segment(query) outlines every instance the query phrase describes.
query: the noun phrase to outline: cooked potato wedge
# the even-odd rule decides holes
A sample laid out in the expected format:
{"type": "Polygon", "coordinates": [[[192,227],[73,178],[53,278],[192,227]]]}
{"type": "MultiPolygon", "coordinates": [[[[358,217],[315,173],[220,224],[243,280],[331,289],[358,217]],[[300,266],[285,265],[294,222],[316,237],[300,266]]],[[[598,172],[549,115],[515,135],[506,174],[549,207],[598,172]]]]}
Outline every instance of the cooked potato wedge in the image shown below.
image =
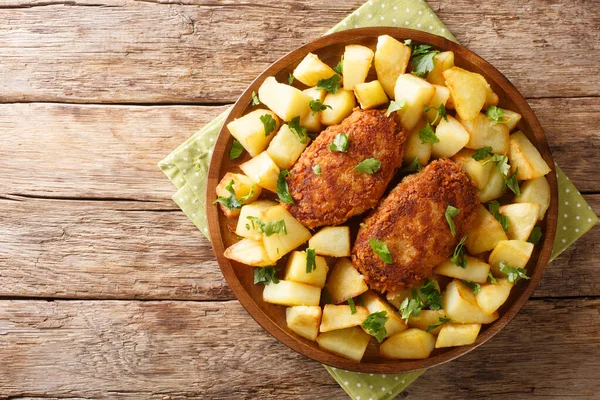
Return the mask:
{"type": "Polygon", "coordinates": [[[486,102],[487,94],[487,87],[485,81],[482,76],[476,73],[468,71],[455,66],[442,72],[447,86],[450,90],[453,105],[461,120],[469,120],[475,117],[481,110],[486,102]]]}
{"type": "Polygon", "coordinates": [[[485,164],[485,160],[478,161],[472,158],[474,151],[469,149],[463,149],[453,156],[454,161],[461,165],[461,167],[471,178],[475,183],[479,189],[483,189],[486,185],[494,168],[494,163],[489,163],[485,164]]]}
{"type": "Polygon", "coordinates": [[[442,118],[434,132],[439,140],[440,141],[432,144],[432,156],[435,158],[452,157],[462,149],[469,142],[469,134],[461,124],[456,119],[451,116],[447,116],[447,120],[442,118]]]}
{"type": "Polygon", "coordinates": [[[481,203],[486,203],[493,200],[497,199],[501,197],[505,191],[504,180],[504,175],[496,168],[492,168],[489,175],[487,182],[484,187],[480,189],[479,198],[481,203]]]}
{"type": "Polygon", "coordinates": [[[519,114],[513,111],[506,109],[503,108],[502,110],[504,113],[504,123],[510,131],[514,130],[520,121],[522,117],[521,114],[519,114]]]}
{"type": "Polygon", "coordinates": [[[450,93],[448,88],[444,86],[438,85],[433,85],[435,89],[435,94],[427,105],[432,108],[424,113],[426,117],[432,125],[436,125],[442,120],[438,118],[438,121],[434,121],[438,113],[436,109],[437,109],[442,105],[446,105],[449,98],[450,93]]]}
{"type": "MultiPolygon", "coordinates": [[[[305,117],[300,119],[300,126],[305,127],[308,131],[313,132],[320,133],[322,129],[322,121],[321,112],[314,112],[311,110],[305,117]]],[[[314,87],[302,91],[314,100],[318,100],[323,103],[327,93],[324,89],[318,89],[314,87]]]]}
{"type": "Polygon", "coordinates": [[[315,256],[315,269],[307,273],[307,257],[305,251],[295,251],[291,253],[286,266],[284,279],[286,280],[303,283],[318,287],[323,288],[325,284],[327,275],[329,269],[325,259],[319,256],[315,256]]]}
{"type": "Polygon", "coordinates": [[[277,205],[266,210],[262,213],[262,222],[265,223],[284,221],[286,228],[284,232],[274,233],[270,235],[263,234],[263,244],[268,255],[271,260],[278,260],[286,254],[310,239],[311,235],[310,231],[299,222],[281,205],[277,205]]]}
{"type": "Polygon", "coordinates": [[[431,156],[432,150],[432,144],[429,142],[423,143],[419,135],[420,130],[425,129],[425,119],[421,119],[412,130],[409,131],[405,145],[403,157],[403,162],[405,165],[411,163],[415,158],[419,158],[419,163],[423,166],[427,164],[431,156]]]}
{"type": "Polygon", "coordinates": [[[286,321],[288,328],[300,336],[312,341],[316,341],[318,334],[322,314],[322,310],[320,306],[294,306],[286,308],[286,321]]]}
{"type": "Polygon", "coordinates": [[[386,310],[388,319],[385,325],[386,333],[387,331],[386,338],[407,329],[405,322],[394,308],[372,291],[368,291],[360,295],[364,305],[370,314],[386,310]]]}
{"type": "Polygon", "coordinates": [[[509,240],[519,240],[526,241],[531,233],[538,219],[540,211],[540,205],[535,203],[514,203],[499,207],[500,214],[504,215],[508,218],[509,224],[507,235],[509,240]]]}
{"type": "Polygon", "coordinates": [[[388,102],[388,98],[384,90],[379,81],[375,80],[375,81],[360,83],[355,85],[353,90],[356,97],[362,109],[368,109],[375,108],[388,102]]]}
{"type": "Polygon", "coordinates": [[[251,159],[240,165],[240,169],[254,182],[259,186],[276,193],[276,185],[280,170],[276,163],[271,158],[266,151],[265,151],[251,159]]]}
{"type": "Polygon", "coordinates": [[[538,220],[543,220],[550,203],[551,197],[551,193],[550,186],[546,178],[542,176],[522,183],[520,188],[521,192],[520,196],[515,197],[514,202],[517,203],[535,203],[540,206],[538,220]]]}
{"type": "Polygon", "coordinates": [[[390,98],[394,98],[394,90],[397,78],[406,71],[411,54],[410,47],[404,44],[388,35],[378,36],[378,40],[374,57],[374,64],[378,79],[385,92],[390,98]]]}
{"type": "Polygon", "coordinates": [[[278,204],[268,200],[258,200],[250,204],[244,205],[241,209],[239,218],[237,224],[235,233],[239,236],[253,239],[258,241],[262,241],[262,234],[258,232],[258,226],[251,224],[248,217],[253,217],[261,219],[263,211],[278,204]]]}
{"type": "Polygon", "coordinates": [[[368,287],[364,281],[364,276],[359,273],[358,271],[347,258],[340,258],[331,270],[325,286],[334,304],[346,302],[348,298],[353,298],[367,291],[368,287]]]}
{"type": "Polygon", "coordinates": [[[290,169],[300,156],[311,140],[307,136],[301,140],[289,127],[287,124],[283,124],[268,146],[266,152],[280,169],[290,169]]]}
{"type": "Polygon", "coordinates": [[[395,100],[398,102],[404,100],[405,104],[397,113],[400,118],[401,124],[406,131],[410,131],[419,121],[422,117],[424,108],[431,100],[435,94],[435,87],[423,79],[411,74],[402,74],[397,79],[395,87],[395,100]]]}
{"type": "Polygon", "coordinates": [[[496,284],[492,284],[482,285],[479,293],[475,295],[477,303],[481,310],[485,313],[489,315],[495,312],[505,303],[509,296],[514,283],[509,282],[505,279],[498,279],[496,284]]]}
{"type": "Polygon", "coordinates": [[[465,245],[470,255],[476,255],[494,248],[499,241],[508,239],[502,226],[494,217],[483,205],[479,205],[476,211],[476,215],[475,219],[467,233],[467,237],[465,245]]]}
{"type": "Polygon", "coordinates": [[[268,110],[260,109],[251,112],[241,117],[234,120],[227,125],[227,128],[233,137],[239,141],[246,151],[253,157],[255,157],[266,149],[271,140],[275,135],[280,125],[280,121],[276,114],[268,110]],[[260,118],[266,115],[270,115],[276,123],[275,129],[267,135],[265,135],[265,128],[263,123],[260,118]]]}
{"type": "Polygon", "coordinates": [[[246,238],[234,244],[224,250],[224,256],[229,259],[251,266],[266,266],[273,265],[274,261],[270,259],[261,241],[246,238]]]}
{"type": "MultiPolygon", "coordinates": [[[[252,203],[261,195],[262,188],[254,183],[250,178],[242,174],[227,172],[219,183],[216,188],[216,195],[219,197],[228,198],[232,195],[227,188],[231,183],[233,181],[232,187],[234,192],[234,195],[242,205],[252,203]]],[[[240,215],[240,209],[230,209],[222,204],[218,204],[227,218],[232,218],[240,215]]]]}
{"type": "Polygon", "coordinates": [[[366,307],[357,305],[355,307],[355,313],[352,313],[351,307],[348,305],[338,305],[326,304],[323,308],[323,314],[321,324],[319,330],[321,332],[325,332],[347,328],[361,325],[369,315],[369,311],[366,307]]]}
{"type": "Polygon", "coordinates": [[[318,336],[317,341],[320,347],[339,355],[358,362],[361,360],[369,343],[371,336],[366,333],[359,327],[353,327],[349,328],[322,333],[318,336]]]}
{"type": "Polygon", "coordinates": [[[349,91],[353,90],[356,84],[365,82],[374,57],[374,53],[370,48],[360,45],[351,44],[346,46],[343,58],[343,88],[349,91]]]}
{"type": "Polygon", "coordinates": [[[257,92],[261,102],[267,106],[271,110],[280,118],[284,121],[290,121],[295,117],[299,116],[301,119],[310,113],[309,102],[311,98],[300,90],[291,86],[277,82],[274,77],[267,77],[257,92]]]}
{"type": "Polygon", "coordinates": [[[332,78],[331,77],[337,73],[329,66],[321,61],[318,56],[312,53],[308,53],[305,57],[294,70],[293,73],[294,78],[308,86],[316,86],[319,80],[332,78]]]}
{"type": "Polygon", "coordinates": [[[446,86],[446,82],[442,72],[453,67],[454,67],[454,53],[451,51],[444,51],[446,52],[441,52],[435,55],[434,60],[434,68],[428,74],[426,78],[428,82],[437,85],[446,86]]]}
{"type": "Polygon", "coordinates": [[[479,113],[472,119],[469,120],[459,119],[469,133],[470,137],[465,147],[476,150],[488,146],[492,148],[492,152],[498,154],[507,154],[509,149],[509,130],[505,123],[497,123],[491,120],[483,113],[479,113]]]}
{"type": "Polygon", "coordinates": [[[500,272],[500,261],[515,268],[525,268],[530,258],[534,248],[533,244],[525,241],[517,240],[504,240],[498,242],[493,251],[491,252],[488,260],[493,274],[496,277],[501,277],[505,275],[500,272]]]}
{"type": "Polygon", "coordinates": [[[348,257],[351,255],[350,232],[350,228],[347,226],[335,226],[333,227],[324,227],[312,237],[309,241],[308,247],[315,249],[316,254],[334,257],[348,257]]]}
{"type": "Polygon", "coordinates": [[[469,345],[475,343],[481,327],[481,324],[472,323],[470,324],[465,324],[447,323],[442,326],[435,344],[435,348],[439,348],[459,346],[469,345]]]}
{"type": "Polygon", "coordinates": [[[523,132],[519,131],[510,135],[509,157],[511,166],[511,172],[514,174],[518,167],[517,180],[531,180],[546,175],[551,170],[536,148],[528,139],[523,132]]]}
{"type": "Polygon", "coordinates": [[[477,258],[466,255],[466,268],[463,268],[455,264],[449,259],[443,262],[434,269],[434,273],[454,278],[480,283],[486,283],[490,269],[490,265],[477,258]]]}
{"type": "Polygon", "coordinates": [[[263,301],[274,304],[277,304],[287,306],[318,306],[320,302],[321,289],[317,287],[301,283],[281,280],[277,284],[271,283],[265,286],[263,292],[263,301]]]}
{"type": "MultiPolygon", "coordinates": [[[[417,328],[425,331],[431,326],[440,324],[440,318],[446,317],[445,311],[443,310],[422,310],[418,316],[413,316],[411,315],[408,321],[408,326],[411,328],[417,328]]],[[[433,329],[429,332],[434,336],[438,334],[441,329],[441,324],[438,328],[433,329]]]]}
{"type": "Polygon", "coordinates": [[[327,94],[323,102],[326,105],[328,105],[332,108],[328,108],[321,112],[321,122],[325,125],[333,125],[338,124],[349,115],[350,115],[356,104],[355,96],[353,92],[345,89],[339,89],[336,94],[330,93],[327,94]]]}
{"type": "Polygon", "coordinates": [[[448,318],[457,323],[466,323],[489,324],[496,320],[499,316],[497,312],[490,315],[483,312],[478,305],[472,290],[458,280],[454,280],[447,285],[442,294],[442,300],[443,308],[448,318]]]}
{"type": "Polygon", "coordinates": [[[435,346],[435,337],[431,334],[421,330],[411,328],[390,337],[380,346],[380,354],[384,357],[391,359],[424,359],[429,357],[435,346]]]}

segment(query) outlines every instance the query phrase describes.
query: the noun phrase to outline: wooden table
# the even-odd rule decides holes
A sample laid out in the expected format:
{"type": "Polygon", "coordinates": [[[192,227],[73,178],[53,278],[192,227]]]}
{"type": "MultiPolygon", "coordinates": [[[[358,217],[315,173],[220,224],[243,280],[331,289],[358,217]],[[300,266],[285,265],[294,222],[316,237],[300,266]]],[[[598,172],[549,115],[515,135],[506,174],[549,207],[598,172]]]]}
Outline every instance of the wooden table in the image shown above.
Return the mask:
{"type": "MultiPolygon", "coordinates": [[[[249,1],[153,0],[2,0],[0,7],[0,346],[0,398],[129,398],[133,399],[216,398],[344,398],[344,392],[319,364],[298,355],[267,335],[242,309],[223,280],[208,243],[171,200],[173,187],[157,168],[157,162],[193,132],[227,108],[258,73],[283,54],[319,36],[363,2],[271,0],[249,1]]],[[[600,80],[600,7],[597,0],[504,1],[430,0],[430,5],[462,43],[479,54],[501,70],[527,97],[547,133],[556,160],[597,212],[600,208],[599,150],[600,80]]],[[[450,398],[529,399],[597,398],[600,366],[600,273],[600,228],[595,228],[549,267],[532,300],[501,334],[464,358],[429,371],[402,395],[410,399],[450,398]]]]}

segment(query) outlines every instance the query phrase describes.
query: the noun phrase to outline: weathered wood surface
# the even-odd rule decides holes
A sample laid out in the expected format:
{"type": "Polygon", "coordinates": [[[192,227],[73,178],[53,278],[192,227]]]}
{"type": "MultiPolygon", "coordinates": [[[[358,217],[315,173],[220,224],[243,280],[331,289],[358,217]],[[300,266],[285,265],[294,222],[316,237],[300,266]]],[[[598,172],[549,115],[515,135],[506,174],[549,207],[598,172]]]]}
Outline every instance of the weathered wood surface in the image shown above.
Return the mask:
{"type": "MultiPolygon", "coordinates": [[[[1,301],[0,306],[0,344],[3,366],[0,370],[0,397],[15,398],[25,397],[165,399],[185,398],[308,398],[344,398],[342,390],[318,363],[312,362],[290,350],[268,335],[249,317],[237,302],[225,302],[19,301],[1,301]]],[[[567,300],[554,299],[548,301],[532,300],[507,328],[485,345],[461,359],[429,371],[405,392],[403,397],[416,400],[438,398],[453,399],[475,398],[504,399],[509,393],[511,399],[562,398],[594,399],[597,393],[597,376],[600,360],[592,355],[600,352],[600,318],[598,312],[600,301],[587,299],[567,300]]]]}
{"type": "MultiPolygon", "coordinates": [[[[327,0],[306,1],[278,0],[243,2],[230,1],[172,0],[4,0],[0,6],[0,26],[0,101],[132,102],[139,103],[166,102],[183,103],[232,102],[249,82],[272,62],[293,49],[321,35],[361,4],[362,0],[333,3],[327,0]]],[[[600,8],[595,0],[563,0],[530,2],[497,0],[483,2],[434,0],[429,3],[459,40],[498,68],[528,97],[597,96],[600,91],[597,69],[600,62],[600,8]]],[[[398,18],[405,18],[400,9],[398,18]]]]}

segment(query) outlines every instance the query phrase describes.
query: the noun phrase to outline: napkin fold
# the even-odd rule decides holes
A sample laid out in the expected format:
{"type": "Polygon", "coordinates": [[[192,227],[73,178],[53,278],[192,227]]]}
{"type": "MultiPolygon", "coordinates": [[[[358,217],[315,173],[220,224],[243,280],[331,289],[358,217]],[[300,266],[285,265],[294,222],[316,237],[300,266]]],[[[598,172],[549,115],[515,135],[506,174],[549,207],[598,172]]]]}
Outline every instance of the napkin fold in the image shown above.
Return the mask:
{"type": "MultiPolygon", "coordinates": [[[[172,197],[175,202],[200,231],[208,238],[205,196],[209,164],[216,138],[230,110],[228,109],[190,137],[159,163],[159,167],[175,186],[177,190],[172,197]]],[[[373,0],[364,4],[327,32],[331,33],[347,29],[370,26],[390,26],[417,29],[441,36],[453,41],[457,41],[426,3],[422,0],[373,0]]],[[[553,260],[598,222],[598,218],[591,208],[558,166],[556,165],[559,193],[559,213],[558,226],[551,259],[553,260]]],[[[356,400],[383,400],[392,399],[401,392],[425,371],[420,371],[394,375],[357,373],[324,366],[350,397],[356,400]]]]}

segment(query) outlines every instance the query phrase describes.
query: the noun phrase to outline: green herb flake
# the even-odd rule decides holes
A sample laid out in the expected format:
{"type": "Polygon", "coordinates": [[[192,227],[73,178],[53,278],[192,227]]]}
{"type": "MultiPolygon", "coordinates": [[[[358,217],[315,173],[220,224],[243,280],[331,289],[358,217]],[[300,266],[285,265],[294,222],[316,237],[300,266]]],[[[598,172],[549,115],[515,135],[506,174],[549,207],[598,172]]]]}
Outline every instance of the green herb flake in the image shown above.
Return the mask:
{"type": "Polygon", "coordinates": [[[420,288],[420,292],[426,300],[424,304],[428,305],[431,310],[437,310],[442,309],[442,297],[441,293],[437,288],[436,282],[432,280],[427,280],[425,284],[420,288]]]}
{"type": "Polygon", "coordinates": [[[251,97],[252,95],[252,101],[251,105],[256,106],[261,104],[261,102],[259,98],[257,93],[253,91],[251,97]]]}
{"type": "Polygon", "coordinates": [[[453,255],[451,258],[451,262],[460,267],[464,269],[466,269],[467,265],[466,254],[464,248],[464,244],[467,237],[465,236],[464,236],[455,248],[453,255]]]}
{"type": "Polygon", "coordinates": [[[333,75],[333,76],[327,79],[322,79],[317,82],[316,88],[319,89],[323,89],[333,94],[337,93],[341,86],[340,83],[341,79],[340,75],[336,74],[333,75]]]}
{"type": "Polygon", "coordinates": [[[264,233],[267,237],[271,236],[276,233],[281,233],[287,235],[287,230],[286,225],[284,219],[270,222],[262,222],[259,218],[252,216],[248,216],[247,219],[251,221],[253,229],[256,225],[258,227],[257,232],[260,233],[264,233]]]}
{"type": "Polygon", "coordinates": [[[316,256],[315,249],[313,248],[307,248],[306,251],[306,272],[307,274],[312,272],[317,269],[316,268],[316,256]]]}
{"type": "Polygon", "coordinates": [[[337,74],[342,75],[343,75],[343,65],[344,57],[343,54],[340,60],[337,65],[333,69],[337,74]]]}
{"type": "Polygon", "coordinates": [[[374,253],[379,256],[384,263],[389,264],[393,264],[391,253],[386,243],[375,238],[369,238],[369,244],[374,253]]]}
{"type": "Polygon", "coordinates": [[[446,323],[451,322],[453,321],[449,318],[445,317],[439,317],[439,320],[438,318],[439,323],[437,324],[431,325],[427,327],[426,332],[428,332],[428,333],[445,324],[446,323]]]}
{"type": "Polygon", "coordinates": [[[428,120],[426,120],[426,127],[419,131],[419,137],[421,140],[422,144],[429,143],[437,143],[440,141],[428,120]]]}
{"type": "Polygon", "coordinates": [[[231,195],[227,197],[219,196],[212,204],[220,203],[225,207],[231,210],[235,210],[241,208],[242,205],[235,195],[235,191],[233,186],[236,182],[232,179],[226,187],[226,189],[231,195]]]}
{"type": "Polygon", "coordinates": [[[477,150],[476,150],[472,156],[472,158],[478,161],[484,160],[486,158],[490,155],[492,151],[492,147],[488,146],[486,146],[477,150]]]}
{"type": "Polygon", "coordinates": [[[349,145],[349,136],[346,134],[337,134],[334,138],[333,142],[329,145],[329,150],[333,152],[347,152],[349,145]]]}
{"type": "Polygon", "coordinates": [[[261,283],[265,285],[274,284],[280,283],[276,276],[277,271],[275,267],[270,266],[268,267],[254,268],[254,284],[258,284],[261,283]]]}
{"type": "Polygon", "coordinates": [[[500,223],[502,227],[505,232],[509,232],[508,231],[510,225],[508,217],[504,215],[499,212],[499,208],[500,206],[498,202],[494,200],[488,204],[488,208],[490,212],[494,217],[500,223]]]}
{"type": "Polygon", "coordinates": [[[492,157],[485,161],[482,165],[485,165],[491,162],[495,163],[497,168],[505,178],[508,174],[510,170],[510,166],[508,163],[508,158],[506,155],[494,154],[492,157]]]}
{"type": "Polygon", "coordinates": [[[301,144],[307,143],[308,139],[307,130],[305,127],[301,127],[300,124],[300,118],[301,117],[297,116],[293,118],[292,119],[292,120],[286,123],[291,131],[295,133],[299,140],[301,144]]]}
{"type": "Polygon", "coordinates": [[[331,109],[333,108],[329,105],[323,104],[320,99],[316,99],[309,101],[309,106],[312,111],[311,114],[313,115],[316,113],[321,112],[326,110],[327,108],[331,109]]]}
{"type": "Polygon", "coordinates": [[[355,314],[357,310],[356,311],[356,306],[353,299],[352,298],[348,298],[348,300],[347,300],[350,307],[351,313],[351,314],[355,314]]]}
{"type": "Polygon", "coordinates": [[[407,173],[418,172],[422,170],[422,165],[421,167],[420,161],[418,157],[415,157],[406,167],[402,168],[400,172],[405,173],[407,173]]]}
{"type": "Polygon", "coordinates": [[[373,174],[379,170],[381,166],[381,162],[374,158],[369,158],[360,162],[354,169],[356,171],[362,172],[368,174],[373,174]]]}
{"type": "Polygon", "coordinates": [[[507,122],[508,119],[504,117],[504,112],[501,108],[492,105],[487,108],[486,113],[487,118],[492,121],[496,123],[503,123],[507,122]]]}
{"type": "Polygon", "coordinates": [[[267,113],[259,117],[263,125],[265,133],[265,137],[269,136],[272,132],[276,129],[277,123],[271,114],[267,113]]]}
{"type": "Polygon", "coordinates": [[[442,102],[439,107],[435,108],[436,107],[430,107],[426,105],[424,107],[424,112],[428,112],[430,110],[435,109],[436,111],[436,116],[432,122],[431,121],[431,125],[435,125],[441,118],[445,119],[448,122],[447,112],[444,104],[442,102]]]}
{"type": "Polygon", "coordinates": [[[506,264],[502,260],[499,265],[500,272],[506,274],[508,278],[507,277],[508,282],[517,283],[521,279],[525,279],[529,280],[531,278],[527,276],[525,269],[521,268],[516,268],[506,264]]]}
{"type": "Polygon", "coordinates": [[[387,316],[387,311],[381,311],[379,312],[371,313],[365,320],[362,324],[363,328],[370,334],[376,338],[379,343],[381,343],[387,335],[387,332],[385,326],[386,322],[390,319],[387,316]]]}
{"type": "Polygon", "coordinates": [[[497,280],[493,275],[491,271],[489,272],[488,273],[488,281],[492,284],[498,284],[498,282],[497,280]]]}
{"type": "Polygon", "coordinates": [[[234,160],[238,158],[242,153],[244,149],[240,142],[238,140],[234,139],[230,150],[229,155],[230,160],[234,160]]]}
{"type": "Polygon", "coordinates": [[[515,195],[516,196],[520,196],[521,193],[519,185],[517,180],[518,168],[516,168],[515,172],[509,178],[505,178],[504,184],[504,188],[508,187],[515,195]]]}
{"type": "Polygon", "coordinates": [[[405,320],[406,324],[411,316],[419,316],[422,309],[425,305],[415,289],[413,287],[412,292],[412,297],[408,297],[404,299],[400,306],[399,311],[401,314],[401,318],[405,320]]]}
{"type": "Polygon", "coordinates": [[[386,112],[386,116],[388,117],[390,116],[392,112],[398,111],[404,108],[406,104],[407,103],[405,99],[399,99],[398,101],[392,100],[390,102],[388,108],[386,112]]]}
{"type": "Polygon", "coordinates": [[[289,72],[288,79],[288,84],[291,85],[292,85],[295,79],[294,75],[290,73],[289,72]]]}
{"type": "Polygon", "coordinates": [[[474,295],[476,295],[480,292],[481,288],[481,285],[478,283],[466,280],[461,280],[463,284],[464,284],[471,289],[474,295]]]}
{"type": "Polygon", "coordinates": [[[321,176],[322,172],[321,167],[318,165],[314,165],[312,168],[313,172],[318,176],[321,176]]]}
{"type": "Polygon", "coordinates": [[[290,175],[289,170],[281,170],[278,177],[276,188],[276,193],[280,201],[287,204],[294,204],[294,201],[289,192],[288,184],[285,178],[290,175]]]}
{"type": "Polygon", "coordinates": [[[448,205],[446,210],[445,213],[445,217],[449,226],[452,236],[455,236],[456,232],[455,229],[455,225],[453,219],[455,217],[460,213],[460,209],[454,207],[450,205],[448,205]]]}
{"type": "Polygon", "coordinates": [[[537,245],[539,242],[542,236],[542,231],[540,227],[539,226],[535,226],[532,231],[527,240],[529,242],[535,245],[537,245]]]}
{"type": "Polygon", "coordinates": [[[413,47],[410,61],[412,66],[412,72],[413,74],[422,78],[426,78],[429,72],[433,71],[434,65],[434,58],[440,52],[437,50],[431,50],[432,46],[428,45],[418,45],[413,47]]]}

